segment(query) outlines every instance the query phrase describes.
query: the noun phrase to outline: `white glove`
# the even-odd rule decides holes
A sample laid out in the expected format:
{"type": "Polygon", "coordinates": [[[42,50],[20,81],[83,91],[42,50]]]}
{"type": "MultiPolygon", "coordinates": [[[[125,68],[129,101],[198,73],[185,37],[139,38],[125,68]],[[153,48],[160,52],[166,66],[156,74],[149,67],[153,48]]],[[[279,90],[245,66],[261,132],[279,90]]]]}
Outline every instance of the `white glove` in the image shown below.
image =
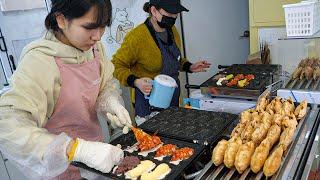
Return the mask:
{"type": "Polygon", "coordinates": [[[81,162],[92,168],[96,169],[104,173],[106,173],[110,172],[115,165],[119,164],[121,160],[122,160],[124,155],[123,150],[115,146],[109,144],[98,142],[85,141],[85,140],[78,138],[77,140],[78,142],[73,159],[73,161],[81,162]]]}
{"type": "MultiPolygon", "coordinates": [[[[120,122],[119,118],[116,116],[109,113],[107,113],[107,117],[110,122],[112,127],[115,128],[124,126],[120,123],[120,122]]],[[[123,129],[123,134],[127,134],[129,132],[129,128],[133,125],[129,124],[126,124],[123,129]],[[129,125],[130,127],[127,126],[129,125]]]]}
{"type": "Polygon", "coordinates": [[[107,112],[107,116],[108,118],[111,122],[111,123],[115,124],[119,127],[124,127],[122,126],[130,125],[132,124],[130,116],[128,112],[124,107],[124,106],[120,104],[119,100],[115,99],[117,98],[111,98],[113,99],[109,99],[108,105],[110,110],[109,113],[110,113],[114,116],[116,116],[116,118],[110,116],[109,114],[109,117],[107,112]],[[112,118],[109,118],[110,117],[112,118]]]}

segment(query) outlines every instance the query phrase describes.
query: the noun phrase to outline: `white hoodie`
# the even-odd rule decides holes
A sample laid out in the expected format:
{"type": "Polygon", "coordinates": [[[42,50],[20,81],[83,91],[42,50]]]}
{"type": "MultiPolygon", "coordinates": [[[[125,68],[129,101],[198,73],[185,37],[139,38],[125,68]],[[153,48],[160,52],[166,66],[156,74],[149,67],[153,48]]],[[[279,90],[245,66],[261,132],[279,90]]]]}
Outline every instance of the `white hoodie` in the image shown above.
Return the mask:
{"type": "MultiPolygon", "coordinates": [[[[0,98],[0,150],[29,176],[33,178],[44,178],[53,177],[59,175],[68,167],[68,163],[66,155],[66,147],[71,139],[65,134],[61,134],[57,136],[49,133],[44,127],[53,113],[61,88],[60,72],[55,62],[54,57],[60,57],[63,63],[70,64],[80,64],[85,61],[94,59],[92,49],[85,52],[64,44],[55,38],[52,32],[47,32],[43,38],[33,42],[24,48],[21,57],[21,62],[18,67],[12,78],[11,85],[11,89],[0,98]]],[[[109,107],[106,103],[108,98],[115,97],[123,104],[118,81],[113,78],[114,67],[111,61],[107,60],[103,46],[100,41],[96,44],[101,53],[101,83],[97,106],[98,111],[103,112],[107,112],[109,107]]]]}

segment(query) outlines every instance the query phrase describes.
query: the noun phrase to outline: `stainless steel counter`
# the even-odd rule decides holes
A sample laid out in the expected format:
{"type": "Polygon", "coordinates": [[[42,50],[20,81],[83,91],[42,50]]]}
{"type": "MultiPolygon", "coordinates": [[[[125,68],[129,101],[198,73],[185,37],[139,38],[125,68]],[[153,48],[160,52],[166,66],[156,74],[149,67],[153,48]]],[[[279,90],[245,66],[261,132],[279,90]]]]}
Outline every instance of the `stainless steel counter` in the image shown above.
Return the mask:
{"type": "MultiPolygon", "coordinates": [[[[302,161],[306,156],[306,149],[308,149],[310,142],[309,142],[315,126],[318,118],[319,108],[315,105],[311,105],[308,113],[304,120],[300,125],[300,130],[297,132],[295,140],[292,142],[291,147],[285,154],[285,157],[279,170],[271,179],[281,179],[285,180],[292,179],[297,179],[297,177],[301,177],[303,172],[310,171],[311,167],[313,163],[314,157],[318,157],[317,155],[319,151],[318,140],[318,136],[317,136],[315,140],[318,143],[314,143],[313,152],[313,156],[310,157],[311,161],[309,166],[305,166],[302,161]],[[305,167],[305,170],[299,172],[300,167],[305,167]]],[[[210,161],[206,167],[204,172],[198,175],[197,179],[235,179],[233,178],[242,179],[264,179],[264,176],[262,172],[255,174],[249,170],[240,175],[236,173],[236,170],[229,170],[223,167],[215,167],[210,161]]],[[[301,179],[307,179],[308,173],[301,179]]],[[[320,133],[320,126],[318,130],[318,134],[320,133]]],[[[320,160],[317,160],[318,165],[320,160]]]]}
{"type": "Polygon", "coordinates": [[[320,156],[319,158],[320,151],[319,134],[320,136],[319,114],[313,129],[313,135],[309,140],[309,144],[312,146],[309,146],[309,149],[306,149],[305,154],[305,164],[301,167],[304,167],[301,175],[301,179],[308,179],[313,180],[320,179],[320,156]]]}

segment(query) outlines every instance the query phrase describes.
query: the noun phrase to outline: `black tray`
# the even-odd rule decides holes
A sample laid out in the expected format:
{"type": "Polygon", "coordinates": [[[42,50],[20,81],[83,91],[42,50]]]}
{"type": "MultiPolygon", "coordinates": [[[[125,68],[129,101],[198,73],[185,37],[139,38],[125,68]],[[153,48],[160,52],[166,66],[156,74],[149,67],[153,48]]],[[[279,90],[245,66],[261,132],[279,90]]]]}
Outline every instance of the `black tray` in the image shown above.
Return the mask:
{"type": "Polygon", "coordinates": [[[219,66],[220,71],[199,86],[195,86],[189,85],[185,88],[197,88],[201,89],[201,94],[209,94],[215,97],[222,97],[246,99],[257,99],[260,95],[266,88],[267,86],[280,80],[281,69],[282,69],[281,65],[276,65],[254,64],[234,64],[230,66],[219,66]],[[246,87],[240,88],[236,86],[229,87],[225,85],[221,86],[216,85],[217,80],[212,79],[219,74],[231,74],[235,75],[240,74],[245,74],[243,75],[251,74],[255,75],[255,79],[250,82],[246,87]]]}
{"type": "MultiPolygon", "coordinates": [[[[137,151],[131,153],[124,151],[125,152],[125,156],[137,156],[141,160],[151,160],[157,165],[164,163],[168,164],[171,169],[171,173],[167,175],[165,179],[177,179],[181,178],[182,172],[206,149],[204,148],[206,147],[195,144],[176,140],[163,137],[160,136],[160,138],[164,144],[174,144],[178,146],[178,148],[189,147],[194,149],[194,153],[189,159],[181,161],[178,165],[174,165],[170,163],[169,164],[170,160],[171,157],[165,157],[162,162],[155,159],[154,160],[155,154],[155,152],[149,153],[147,157],[139,156],[137,151]]],[[[128,134],[124,135],[122,135],[111,142],[110,144],[116,145],[119,144],[122,146],[122,149],[126,149],[129,146],[135,145],[136,141],[134,135],[131,130],[128,134]]],[[[108,177],[115,179],[125,179],[125,175],[119,176],[118,176],[112,173],[103,173],[94,169],[90,168],[85,165],[81,163],[74,162],[73,165],[77,166],[102,175],[108,177]]]]}
{"type": "Polygon", "coordinates": [[[207,145],[213,143],[229,125],[232,122],[237,119],[238,119],[238,115],[227,113],[221,112],[199,111],[201,110],[188,109],[173,107],[175,108],[170,108],[163,111],[154,117],[142,124],[140,127],[147,132],[155,133],[156,132],[162,136],[198,144],[207,145]]]}

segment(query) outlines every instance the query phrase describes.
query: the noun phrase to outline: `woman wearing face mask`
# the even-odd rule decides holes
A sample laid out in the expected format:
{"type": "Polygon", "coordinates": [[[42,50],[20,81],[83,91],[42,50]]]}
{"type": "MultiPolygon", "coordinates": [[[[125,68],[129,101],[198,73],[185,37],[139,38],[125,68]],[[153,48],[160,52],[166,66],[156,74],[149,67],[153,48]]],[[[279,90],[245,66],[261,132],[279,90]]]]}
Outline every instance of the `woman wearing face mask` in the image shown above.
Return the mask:
{"type": "Polygon", "coordinates": [[[179,0],[151,0],[145,4],[143,9],[150,14],[150,17],[142,24],[138,26],[127,34],[120,48],[113,57],[112,61],[115,66],[114,76],[123,84],[132,88],[131,94],[136,116],[142,117],[146,117],[151,114],[149,102],[144,97],[144,95],[149,95],[152,89],[152,87],[149,81],[159,74],[165,74],[174,78],[179,86],[175,91],[171,102],[171,106],[179,106],[180,85],[178,77],[179,75],[179,70],[186,71],[190,73],[195,72],[204,72],[211,65],[206,61],[199,61],[193,64],[182,58],[181,57],[181,41],[178,33],[174,25],[178,15],[181,11],[189,11],[180,4],[179,0]]]}
{"type": "Polygon", "coordinates": [[[119,148],[103,142],[103,134],[97,116],[97,110],[103,115],[110,113],[114,115],[112,125],[120,127],[131,123],[130,117],[123,105],[118,81],[113,78],[114,65],[105,57],[104,48],[100,41],[106,26],[110,26],[112,6],[109,0],[52,0],[52,8],[45,21],[45,25],[48,30],[42,38],[31,43],[25,47],[21,55],[21,62],[11,81],[12,88],[0,98],[0,151],[14,164],[30,179],[79,179],[83,177],[94,180],[95,175],[71,165],[71,161],[81,162],[104,173],[108,172],[123,158],[123,151],[119,148]]]}

